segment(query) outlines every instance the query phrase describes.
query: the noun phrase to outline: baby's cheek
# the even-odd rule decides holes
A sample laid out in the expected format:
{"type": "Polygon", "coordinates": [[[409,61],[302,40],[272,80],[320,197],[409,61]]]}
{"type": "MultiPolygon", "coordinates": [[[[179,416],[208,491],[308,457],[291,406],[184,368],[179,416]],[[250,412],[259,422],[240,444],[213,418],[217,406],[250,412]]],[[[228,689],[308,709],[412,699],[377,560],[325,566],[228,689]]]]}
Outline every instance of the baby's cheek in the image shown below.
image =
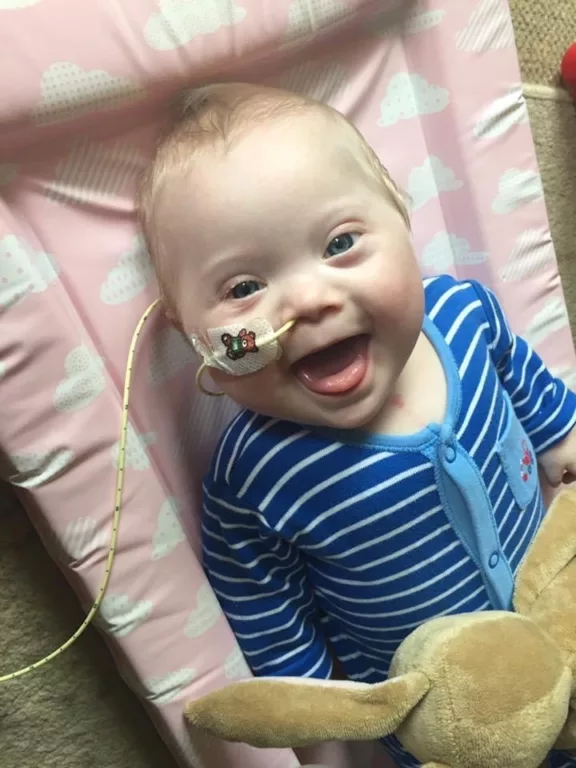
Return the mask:
{"type": "Polygon", "coordinates": [[[269,369],[273,366],[268,367],[253,374],[238,376],[233,376],[217,369],[209,369],[211,377],[217,390],[223,392],[231,399],[239,405],[246,408],[260,412],[264,404],[274,400],[274,396],[277,389],[277,384],[274,380],[273,372],[269,369]]]}
{"type": "Polygon", "coordinates": [[[207,370],[206,378],[211,379],[214,384],[215,389],[224,393],[233,399],[236,399],[236,396],[241,393],[247,377],[237,377],[215,368],[209,367],[207,370]]]}
{"type": "Polygon", "coordinates": [[[411,245],[405,241],[397,241],[393,240],[376,249],[372,257],[366,265],[369,269],[363,275],[363,281],[365,289],[376,298],[378,296],[393,308],[405,305],[406,299],[418,294],[423,295],[422,277],[419,266],[411,245]]]}
{"type": "Polygon", "coordinates": [[[403,280],[394,275],[374,281],[371,288],[371,301],[375,317],[383,324],[389,327],[396,326],[400,330],[416,327],[420,329],[424,312],[424,297],[422,283],[419,272],[409,280],[403,280]]]}

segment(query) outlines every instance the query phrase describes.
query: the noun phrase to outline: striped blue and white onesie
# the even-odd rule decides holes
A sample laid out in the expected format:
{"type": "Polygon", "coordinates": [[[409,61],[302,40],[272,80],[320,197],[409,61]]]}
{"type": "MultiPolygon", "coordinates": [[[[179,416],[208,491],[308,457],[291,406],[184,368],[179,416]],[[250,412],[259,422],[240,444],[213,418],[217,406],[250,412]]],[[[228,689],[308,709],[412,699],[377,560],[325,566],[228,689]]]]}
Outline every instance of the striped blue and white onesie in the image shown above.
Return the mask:
{"type": "MultiPolygon", "coordinates": [[[[244,411],[232,422],[220,442],[204,484],[203,544],[205,569],[244,653],[256,675],[331,677],[333,653],[350,679],[372,683],[385,680],[395,649],[410,632],[430,618],[453,613],[511,608],[514,575],[545,514],[538,481],[536,457],[564,437],[576,422],[576,396],[551,374],[525,341],[513,334],[494,295],[475,281],[461,282],[445,276],[425,281],[426,310],[423,329],[439,355],[448,385],[447,409],[443,425],[433,423],[415,435],[393,436],[310,427],[244,411]]],[[[383,741],[402,768],[420,765],[391,737],[383,741]]],[[[553,756],[553,767],[576,766],[576,761],[559,754],[553,756]]]]}

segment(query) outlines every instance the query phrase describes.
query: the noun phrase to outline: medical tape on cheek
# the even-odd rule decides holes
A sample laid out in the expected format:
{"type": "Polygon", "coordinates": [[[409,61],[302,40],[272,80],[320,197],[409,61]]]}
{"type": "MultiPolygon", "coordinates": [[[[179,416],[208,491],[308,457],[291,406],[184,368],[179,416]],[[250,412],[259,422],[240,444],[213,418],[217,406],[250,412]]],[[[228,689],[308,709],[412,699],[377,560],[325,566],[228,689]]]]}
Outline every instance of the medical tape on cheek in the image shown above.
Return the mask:
{"type": "Polygon", "coordinates": [[[293,326],[294,321],[290,321],[275,332],[270,323],[264,318],[255,318],[249,321],[219,328],[209,329],[204,334],[191,334],[190,339],[196,351],[203,360],[197,375],[198,387],[206,394],[223,394],[208,391],[201,385],[201,376],[207,367],[216,368],[234,376],[242,376],[257,372],[281,356],[281,348],[278,338],[293,326]]]}

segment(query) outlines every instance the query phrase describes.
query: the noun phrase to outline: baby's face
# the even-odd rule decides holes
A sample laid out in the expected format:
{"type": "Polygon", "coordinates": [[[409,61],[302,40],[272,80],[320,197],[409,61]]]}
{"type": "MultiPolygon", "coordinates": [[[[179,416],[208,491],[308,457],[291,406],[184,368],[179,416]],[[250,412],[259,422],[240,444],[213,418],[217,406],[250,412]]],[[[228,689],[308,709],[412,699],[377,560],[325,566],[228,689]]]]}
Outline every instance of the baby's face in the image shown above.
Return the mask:
{"type": "Polygon", "coordinates": [[[281,337],[282,356],[261,370],[246,376],[234,376],[209,368],[215,384],[239,404],[265,415],[305,423],[348,429],[364,427],[380,414],[420,335],[423,312],[422,282],[406,225],[386,193],[358,160],[353,143],[324,118],[305,116],[273,121],[249,131],[226,150],[214,150],[199,158],[192,172],[166,184],[157,206],[158,235],[174,276],[175,296],[185,331],[189,334],[240,323],[250,329],[250,318],[265,317],[275,330],[293,319],[296,325],[281,337]]]}

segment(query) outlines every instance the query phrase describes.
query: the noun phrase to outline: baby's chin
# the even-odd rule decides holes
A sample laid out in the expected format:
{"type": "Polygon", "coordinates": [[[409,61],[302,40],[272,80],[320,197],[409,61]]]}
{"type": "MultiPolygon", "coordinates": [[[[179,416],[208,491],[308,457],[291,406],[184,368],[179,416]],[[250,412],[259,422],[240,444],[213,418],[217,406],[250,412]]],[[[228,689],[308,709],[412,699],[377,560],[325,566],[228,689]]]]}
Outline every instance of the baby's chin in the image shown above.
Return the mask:
{"type": "Polygon", "coordinates": [[[300,403],[294,402],[293,398],[287,397],[272,401],[265,402],[254,397],[241,397],[236,386],[225,393],[239,406],[265,417],[292,422],[300,425],[318,428],[325,428],[345,431],[368,430],[381,409],[361,407],[365,404],[358,404],[346,407],[335,408],[335,403],[327,403],[330,407],[321,408],[321,404],[300,403]]]}
{"type": "Polygon", "coordinates": [[[239,406],[266,417],[288,421],[307,426],[340,430],[370,430],[385,406],[393,384],[392,380],[374,382],[371,372],[356,390],[345,394],[325,395],[310,391],[290,372],[277,370],[272,365],[256,373],[243,376],[233,376],[218,370],[210,371],[216,391],[222,391],[239,406]]]}
{"type": "Polygon", "coordinates": [[[299,423],[308,424],[320,428],[327,428],[342,431],[371,431],[371,426],[379,413],[376,411],[374,412],[359,408],[347,408],[337,412],[324,413],[313,416],[306,421],[305,418],[299,419],[299,423]]]}

